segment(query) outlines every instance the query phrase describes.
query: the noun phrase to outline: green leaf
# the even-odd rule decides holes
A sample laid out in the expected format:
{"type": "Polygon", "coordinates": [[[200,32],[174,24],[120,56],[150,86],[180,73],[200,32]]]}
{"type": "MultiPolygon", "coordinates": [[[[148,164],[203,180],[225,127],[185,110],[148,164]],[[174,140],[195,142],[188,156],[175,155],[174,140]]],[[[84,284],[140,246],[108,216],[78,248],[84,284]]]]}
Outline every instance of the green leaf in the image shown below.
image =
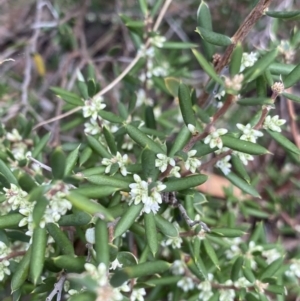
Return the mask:
{"type": "Polygon", "coordinates": [[[298,64],[288,75],[283,78],[284,87],[285,89],[289,88],[294,85],[299,81],[300,77],[300,64],[298,64]]]}
{"type": "Polygon", "coordinates": [[[230,74],[232,77],[240,72],[240,69],[242,60],[243,52],[243,48],[241,42],[238,42],[232,54],[229,67],[230,74]]]}
{"type": "Polygon", "coordinates": [[[54,240],[56,244],[60,249],[62,254],[67,255],[74,255],[74,249],[72,244],[66,235],[56,224],[52,223],[47,223],[46,226],[48,232],[52,237],[54,240]]]}
{"type": "Polygon", "coordinates": [[[50,87],[50,91],[51,89],[57,96],[58,97],[64,100],[68,103],[75,106],[83,106],[84,104],[82,100],[81,101],[81,97],[76,94],[73,93],[65,90],[61,88],[57,87],[50,87]]]}
{"type": "Polygon", "coordinates": [[[243,163],[239,157],[235,155],[232,155],[231,157],[231,161],[234,168],[234,169],[238,175],[244,179],[247,183],[250,183],[251,180],[243,163]]]}
{"type": "Polygon", "coordinates": [[[121,117],[113,113],[107,111],[101,110],[98,113],[98,115],[104,119],[109,121],[113,123],[117,123],[120,124],[124,122],[124,119],[121,117]]]}
{"type": "Polygon", "coordinates": [[[174,179],[170,179],[163,183],[166,185],[166,189],[165,187],[164,192],[168,192],[184,190],[184,189],[193,188],[206,182],[207,178],[209,178],[205,175],[201,174],[197,174],[195,175],[191,175],[184,178],[174,179]]]}
{"type": "Polygon", "coordinates": [[[18,182],[14,175],[4,162],[0,159],[0,172],[4,177],[10,184],[15,184],[13,185],[19,186],[18,182]]]}
{"type": "Polygon", "coordinates": [[[124,125],[124,126],[128,134],[136,143],[145,148],[146,147],[147,147],[155,153],[160,153],[164,154],[165,153],[163,149],[162,149],[160,145],[150,138],[139,129],[136,127],[132,125],[128,124],[124,125]]]}
{"type": "Polygon", "coordinates": [[[93,152],[91,148],[86,146],[80,156],[79,161],[79,165],[81,166],[89,160],[93,152]]]}
{"type": "Polygon", "coordinates": [[[279,285],[269,284],[266,288],[265,290],[272,293],[281,295],[286,295],[286,289],[283,285],[279,285]]]}
{"type": "Polygon", "coordinates": [[[280,63],[273,62],[275,63],[271,63],[267,70],[268,70],[272,73],[270,74],[279,75],[287,75],[297,66],[295,65],[280,63]]]}
{"type": "Polygon", "coordinates": [[[158,242],[156,226],[155,220],[155,216],[152,211],[149,213],[145,213],[144,216],[145,227],[147,244],[149,246],[150,250],[154,257],[155,257],[156,254],[158,250],[158,242]]]}
{"type": "Polygon", "coordinates": [[[104,263],[107,269],[109,268],[109,242],[108,233],[107,222],[103,221],[99,217],[96,222],[95,229],[95,241],[96,261],[98,266],[100,263],[104,263]]]}
{"type": "Polygon", "coordinates": [[[156,214],[155,216],[155,220],[157,228],[165,235],[169,237],[178,237],[178,231],[176,227],[170,222],[161,216],[162,215],[156,214]]]}
{"type": "Polygon", "coordinates": [[[29,271],[30,277],[34,284],[35,285],[40,281],[40,277],[43,269],[45,258],[46,243],[47,239],[46,230],[45,228],[36,227],[33,232],[31,248],[32,248],[31,252],[30,269],[29,271]]]}
{"type": "Polygon", "coordinates": [[[231,279],[233,282],[237,281],[240,277],[240,271],[241,271],[244,260],[245,259],[241,256],[238,256],[233,265],[231,271],[231,279]]]}
{"type": "Polygon", "coordinates": [[[209,64],[201,53],[194,49],[192,49],[192,51],[196,58],[199,63],[205,72],[215,81],[222,86],[224,86],[224,82],[222,80],[217,74],[212,66],[209,64]]]}
{"type": "Polygon", "coordinates": [[[86,136],[88,143],[93,150],[99,155],[104,158],[111,158],[112,156],[104,146],[95,138],[92,136],[88,135],[86,136]]]}
{"type": "Polygon", "coordinates": [[[240,105],[246,106],[259,105],[273,105],[275,101],[270,98],[264,97],[259,97],[257,98],[248,98],[240,99],[236,102],[240,105]]]}
{"type": "Polygon", "coordinates": [[[204,28],[198,26],[195,31],[200,34],[201,37],[207,42],[214,45],[221,46],[228,46],[232,44],[232,42],[231,38],[225,35],[220,34],[204,28]]]}
{"type": "Polygon", "coordinates": [[[197,44],[185,42],[176,42],[168,41],[163,43],[161,48],[164,49],[186,49],[197,48],[198,46],[197,44]]]}
{"type": "Polygon", "coordinates": [[[33,158],[37,158],[37,157],[41,152],[47,144],[50,138],[52,133],[50,132],[43,136],[43,137],[35,146],[32,152],[32,156],[33,158]]]}
{"type": "Polygon", "coordinates": [[[232,238],[236,237],[240,237],[246,234],[243,230],[231,228],[213,228],[209,234],[207,235],[215,235],[223,237],[232,237],[232,238]]]}
{"type": "Polygon", "coordinates": [[[61,179],[64,177],[66,168],[66,157],[64,153],[61,148],[62,147],[57,147],[51,155],[50,158],[50,165],[52,169],[52,173],[54,178],[57,179],[61,179]]]}
{"type": "Polygon", "coordinates": [[[285,92],[284,92],[280,95],[282,95],[288,99],[289,99],[295,102],[300,103],[300,96],[299,96],[285,92]]]}
{"type": "Polygon", "coordinates": [[[126,267],[116,272],[112,277],[110,281],[110,282],[113,287],[117,287],[121,285],[125,282],[130,279],[156,274],[156,273],[160,274],[166,271],[170,268],[171,264],[165,261],[159,260],[156,261],[148,262],[135,265],[135,266],[126,267]]]}
{"type": "Polygon", "coordinates": [[[89,224],[92,218],[92,216],[82,211],[75,212],[77,213],[62,216],[58,222],[59,225],[62,226],[80,226],[89,224]]]}
{"type": "Polygon", "coordinates": [[[271,11],[269,10],[265,12],[266,15],[270,17],[282,19],[290,19],[292,18],[294,20],[300,18],[300,11],[271,11]]]}
{"type": "Polygon", "coordinates": [[[51,258],[51,261],[53,261],[54,265],[59,268],[62,269],[66,270],[69,273],[73,273],[71,272],[77,273],[81,273],[85,270],[84,265],[86,263],[86,259],[85,256],[80,256],[76,257],[68,255],[62,255],[60,256],[51,258]]]}
{"type": "Polygon", "coordinates": [[[186,125],[191,124],[195,126],[196,125],[196,121],[194,113],[192,106],[190,91],[190,90],[185,84],[181,84],[180,83],[178,92],[179,102],[180,108],[183,119],[186,125]]]}
{"type": "Polygon", "coordinates": [[[207,255],[218,269],[220,270],[218,257],[217,256],[214,249],[213,248],[208,239],[209,238],[207,238],[203,240],[204,249],[205,249],[207,255]]]}
{"type": "Polygon", "coordinates": [[[103,133],[106,141],[111,153],[114,155],[116,155],[117,152],[117,148],[115,138],[113,134],[111,133],[110,129],[106,126],[104,126],[103,129],[103,133]]]}
{"type": "Polygon", "coordinates": [[[240,178],[232,172],[224,176],[234,185],[239,188],[244,192],[258,198],[261,198],[259,194],[255,189],[255,188],[242,179],[240,178]]]}
{"type": "Polygon", "coordinates": [[[269,265],[267,267],[262,273],[260,277],[261,280],[263,280],[267,278],[271,278],[275,276],[277,271],[282,267],[283,262],[283,258],[280,258],[274,261],[269,265]]]}
{"type": "Polygon", "coordinates": [[[270,64],[274,61],[277,56],[278,52],[278,50],[277,48],[267,53],[258,60],[255,62],[253,66],[246,69],[244,73],[244,82],[249,82],[254,80],[263,73],[270,64]]]}
{"type": "Polygon", "coordinates": [[[18,225],[20,221],[24,218],[24,216],[18,213],[8,213],[10,214],[2,215],[0,217],[0,229],[7,229],[16,228],[20,227],[18,225]]]}
{"type": "Polygon", "coordinates": [[[98,199],[113,195],[115,192],[119,190],[119,188],[108,186],[90,185],[86,185],[81,187],[80,187],[77,189],[75,189],[75,192],[89,198],[98,199]]]}
{"type": "MultiPolygon", "coordinates": [[[[198,8],[197,13],[197,25],[207,30],[213,31],[212,24],[212,22],[210,10],[207,4],[207,3],[202,0],[198,8]]],[[[205,55],[208,60],[211,60],[214,53],[215,53],[215,48],[214,46],[203,39],[201,41],[204,51],[205,55]]]]}
{"type": "Polygon", "coordinates": [[[171,77],[167,77],[165,78],[164,79],[165,85],[168,90],[173,97],[178,97],[178,91],[180,83],[180,82],[177,78],[171,77]]]}
{"type": "Polygon", "coordinates": [[[86,177],[87,181],[94,184],[104,186],[108,186],[116,188],[125,190],[129,190],[129,185],[131,182],[127,179],[123,177],[120,179],[115,176],[97,175],[94,175],[86,177]]]}
{"type": "Polygon", "coordinates": [[[143,208],[144,205],[141,201],[140,203],[136,205],[132,204],[128,209],[122,216],[115,228],[114,236],[115,238],[120,236],[128,230],[132,225],[140,214],[140,213],[143,208]]]}
{"type": "Polygon", "coordinates": [[[154,152],[146,148],[142,151],[141,159],[142,163],[142,171],[143,179],[147,181],[149,179],[151,179],[151,182],[155,182],[157,179],[160,172],[159,172],[158,168],[155,167],[155,164],[156,156],[154,152]]]}
{"type": "Polygon", "coordinates": [[[169,157],[172,157],[180,150],[186,145],[189,140],[191,136],[191,133],[187,127],[188,126],[183,125],[181,129],[177,135],[176,136],[175,140],[172,144],[172,146],[169,152],[169,157]]]}
{"type": "Polygon", "coordinates": [[[252,142],[243,140],[227,135],[223,135],[221,137],[224,146],[237,151],[248,154],[255,155],[260,155],[269,153],[269,151],[265,148],[264,147],[252,142]]]}
{"type": "Polygon", "coordinates": [[[72,191],[66,197],[72,204],[74,206],[80,210],[82,210],[87,213],[91,214],[95,214],[103,216],[105,220],[109,221],[113,221],[114,219],[109,212],[107,208],[103,207],[101,204],[94,202],[83,196],[72,191]]]}
{"type": "Polygon", "coordinates": [[[287,151],[290,152],[294,153],[298,155],[300,155],[300,151],[298,147],[288,139],[280,133],[269,130],[267,130],[268,134],[280,145],[287,151]]]}
{"type": "Polygon", "coordinates": [[[29,249],[28,249],[23,257],[19,263],[15,271],[12,276],[11,283],[11,288],[12,292],[14,292],[18,290],[21,287],[28,277],[29,267],[31,260],[31,251],[32,247],[31,245],[29,249]]]}
{"type": "Polygon", "coordinates": [[[81,145],[77,145],[79,146],[71,152],[67,157],[66,159],[65,170],[64,174],[65,176],[70,174],[73,170],[75,166],[78,159],[79,151],[79,149],[81,145]]]}

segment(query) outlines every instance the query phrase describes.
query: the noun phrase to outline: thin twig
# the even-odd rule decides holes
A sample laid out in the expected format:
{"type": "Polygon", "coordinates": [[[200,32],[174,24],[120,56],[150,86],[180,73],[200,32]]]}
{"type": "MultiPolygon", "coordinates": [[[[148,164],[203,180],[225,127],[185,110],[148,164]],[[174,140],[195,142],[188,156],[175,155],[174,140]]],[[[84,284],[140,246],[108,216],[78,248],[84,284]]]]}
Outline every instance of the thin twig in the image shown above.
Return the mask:
{"type": "Polygon", "coordinates": [[[3,260],[8,260],[13,258],[25,255],[27,251],[15,251],[17,252],[13,252],[4,257],[0,258],[0,262],[5,261],[3,260]]]}
{"type": "Polygon", "coordinates": [[[50,301],[55,297],[53,296],[57,295],[56,301],[60,301],[62,296],[63,289],[64,283],[66,279],[66,274],[63,272],[58,282],[54,284],[54,288],[50,294],[45,300],[46,301],[50,301]]]}
{"type": "Polygon", "coordinates": [[[42,163],[34,158],[30,156],[28,156],[26,157],[35,163],[38,164],[38,165],[46,170],[50,171],[51,173],[52,169],[52,168],[42,163]]]}
{"type": "MultiPolygon", "coordinates": [[[[96,98],[102,96],[116,86],[133,68],[136,64],[143,56],[142,52],[138,52],[136,56],[120,75],[107,86],[97,93],[94,97],[96,98]]],[[[66,113],[47,120],[41,123],[40,123],[33,128],[34,130],[43,125],[59,120],[76,112],[80,110],[82,108],[76,108],[66,113]]],[[[161,23],[162,20],[166,12],[168,7],[172,1],[173,0],[167,0],[162,8],[153,28],[153,31],[156,31],[161,23]]],[[[150,45],[150,39],[147,39],[144,46],[147,49],[150,45]]]]}

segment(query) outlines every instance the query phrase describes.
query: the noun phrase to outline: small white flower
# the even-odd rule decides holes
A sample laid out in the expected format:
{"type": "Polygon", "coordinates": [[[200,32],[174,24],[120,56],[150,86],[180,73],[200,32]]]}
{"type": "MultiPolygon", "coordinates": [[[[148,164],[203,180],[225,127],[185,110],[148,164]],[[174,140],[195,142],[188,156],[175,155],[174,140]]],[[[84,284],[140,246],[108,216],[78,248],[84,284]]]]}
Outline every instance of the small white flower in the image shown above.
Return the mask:
{"type": "Polygon", "coordinates": [[[273,130],[271,131],[281,132],[281,130],[280,126],[286,123],[286,120],[282,119],[281,118],[280,120],[278,115],[276,115],[272,117],[271,116],[267,116],[263,125],[263,128],[273,130]]]}
{"type": "Polygon", "coordinates": [[[216,163],[216,167],[220,168],[225,175],[228,175],[229,174],[231,170],[231,166],[232,166],[229,162],[231,158],[230,154],[229,156],[228,154],[227,156],[220,160],[216,163]]]}
{"type": "Polygon", "coordinates": [[[183,275],[185,272],[186,267],[185,263],[181,260],[175,260],[172,265],[171,268],[172,273],[175,275],[183,275]]]}
{"type": "Polygon", "coordinates": [[[266,250],[262,252],[262,256],[266,257],[266,261],[269,265],[270,264],[274,261],[282,257],[281,253],[276,249],[269,249],[271,250],[266,250]]]}
{"type": "Polygon", "coordinates": [[[145,203],[143,211],[148,214],[149,213],[152,211],[155,215],[157,213],[160,207],[159,204],[162,203],[162,198],[160,192],[166,188],[166,185],[162,184],[161,182],[157,182],[157,185],[151,189],[151,191],[150,195],[145,203]]]}
{"type": "Polygon", "coordinates": [[[124,265],[120,263],[117,258],[112,262],[111,261],[111,265],[110,269],[115,270],[116,268],[120,268],[124,265]]]}
{"type": "Polygon", "coordinates": [[[146,295],[146,292],[144,288],[139,288],[141,289],[133,289],[133,290],[130,297],[130,301],[136,301],[134,300],[140,301],[144,301],[144,297],[142,297],[146,295]]]}
{"type": "Polygon", "coordinates": [[[118,151],[115,156],[109,159],[107,158],[102,159],[102,164],[107,166],[105,170],[105,173],[109,173],[111,168],[113,164],[117,163],[119,165],[120,171],[123,176],[126,176],[128,172],[127,171],[126,166],[128,163],[128,155],[126,154],[122,156],[118,151]]]}
{"type": "Polygon", "coordinates": [[[192,135],[196,135],[198,132],[195,126],[191,124],[189,124],[187,125],[188,129],[192,135]]]}
{"type": "Polygon", "coordinates": [[[130,193],[131,199],[129,203],[131,205],[133,202],[136,206],[138,204],[142,201],[144,203],[146,203],[148,199],[148,183],[145,181],[141,180],[141,179],[137,174],[133,174],[135,175],[133,176],[136,183],[133,183],[129,185],[130,189],[131,189],[130,193]]]}
{"type": "Polygon", "coordinates": [[[254,157],[252,155],[240,152],[234,151],[233,154],[237,155],[240,159],[244,165],[248,165],[248,161],[253,161],[254,159],[254,157]]]}
{"type": "Polygon", "coordinates": [[[234,301],[235,295],[235,291],[232,289],[222,289],[218,292],[220,292],[219,301],[234,301]]]}
{"type": "Polygon", "coordinates": [[[91,228],[88,228],[85,233],[85,237],[87,242],[91,244],[95,244],[95,227],[91,228]]]}
{"type": "Polygon", "coordinates": [[[93,97],[92,99],[84,101],[84,106],[82,107],[83,115],[85,118],[92,117],[90,118],[96,121],[96,120],[98,116],[98,112],[106,107],[106,104],[102,103],[103,101],[103,97],[101,96],[97,97],[93,97]]]}
{"type": "Polygon", "coordinates": [[[200,291],[201,291],[199,295],[199,299],[205,301],[209,300],[212,295],[213,295],[212,290],[211,281],[212,283],[213,278],[213,274],[209,273],[208,276],[207,280],[201,282],[197,287],[200,291]]]}
{"type": "Polygon", "coordinates": [[[101,129],[96,120],[92,119],[89,120],[91,121],[84,123],[85,128],[84,131],[86,134],[95,135],[100,133],[101,131],[101,129]]]}
{"type": "Polygon", "coordinates": [[[6,188],[3,188],[4,192],[5,192],[6,200],[12,206],[12,210],[15,210],[22,206],[23,203],[28,203],[27,199],[26,201],[27,192],[23,191],[22,189],[13,184],[12,183],[10,189],[6,188]]]}
{"type": "Polygon", "coordinates": [[[144,89],[139,89],[137,93],[136,92],[137,96],[136,107],[140,107],[143,104],[150,106],[154,105],[153,104],[153,98],[152,100],[149,96],[148,98],[144,89]]]}
{"type": "Polygon", "coordinates": [[[177,282],[177,286],[181,288],[184,292],[186,292],[195,288],[193,287],[195,286],[192,278],[188,277],[184,277],[179,281],[177,282]]]}
{"type": "Polygon", "coordinates": [[[166,185],[162,184],[161,182],[157,182],[156,185],[151,190],[149,195],[148,187],[148,183],[145,181],[141,180],[141,178],[136,174],[134,174],[134,179],[136,183],[133,183],[129,185],[130,189],[131,189],[130,194],[131,198],[129,202],[130,206],[133,202],[136,205],[143,201],[144,205],[143,211],[146,213],[150,213],[152,211],[155,215],[160,208],[159,204],[162,203],[162,198],[160,192],[166,188],[166,185]]]}
{"type": "Polygon", "coordinates": [[[97,281],[98,285],[103,286],[107,284],[108,283],[107,270],[107,269],[104,263],[100,263],[97,267],[92,264],[88,263],[87,262],[84,266],[86,270],[90,275],[91,277],[97,281]]]}
{"type": "Polygon", "coordinates": [[[6,133],[6,139],[12,142],[20,142],[22,141],[22,137],[19,133],[17,129],[13,129],[11,133],[7,132],[9,133],[6,133]]]}
{"type": "Polygon", "coordinates": [[[220,91],[214,95],[214,98],[220,100],[221,100],[222,97],[224,97],[226,92],[224,91],[226,90],[222,90],[220,91]]]}
{"type": "Polygon", "coordinates": [[[245,277],[242,277],[240,278],[236,281],[234,282],[234,286],[238,288],[246,288],[252,285],[245,277]]]}
{"type": "Polygon", "coordinates": [[[182,242],[183,242],[181,237],[171,237],[169,238],[165,241],[164,241],[160,244],[165,247],[169,246],[170,244],[174,250],[175,249],[177,248],[180,249],[181,247],[182,242]]]}
{"type": "Polygon", "coordinates": [[[224,135],[229,131],[226,129],[218,129],[213,131],[204,139],[204,143],[207,144],[209,144],[210,148],[213,148],[218,147],[220,150],[223,146],[223,143],[221,138],[219,137],[223,135],[224,135]]]}
{"type": "Polygon", "coordinates": [[[196,150],[190,150],[187,154],[188,157],[186,161],[185,162],[185,168],[193,173],[195,173],[197,169],[201,164],[201,161],[199,159],[195,158],[192,157],[195,156],[197,152],[196,150]]]}
{"type": "Polygon", "coordinates": [[[263,135],[263,133],[259,131],[252,128],[250,124],[248,124],[245,126],[241,124],[238,123],[236,126],[243,132],[243,134],[240,138],[240,140],[251,141],[249,142],[256,143],[257,137],[262,137],[263,135]]]}
{"type": "Polygon", "coordinates": [[[251,54],[245,53],[243,53],[242,60],[241,64],[240,71],[241,72],[246,68],[253,66],[254,64],[257,60],[257,53],[253,52],[249,53],[251,54]]]}
{"type": "Polygon", "coordinates": [[[166,38],[162,36],[154,36],[156,37],[152,37],[150,40],[152,45],[159,48],[162,48],[164,43],[166,42],[166,38]]]}
{"type": "Polygon", "coordinates": [[[172,168],[169,174],[171,176],[175,176],[173,177],[180,178],[181,176],[180,172],[179,174],[180,168],[179,166],[176,166],[172,168]]]}
{"type": "Polygon", "coordinates": [[[168,166],[168,165],[175,166],[175,164],[176,164],[174,159],[166,156],[167,155],[161,154],[157,154],[157,159],[155,161],[155,167],[158,167],[161,172],[165,172],[168,166]]]}
{"type": "Polygon", "coordinates": [[[144,57],[153,58],[155,55],[155,51],[154,47],[150,47],[146,48],[145,45],[142,45],[138,51],[138,54],[144,57]]]}
{"type": "Polygon", "coordinates": [[[289,277],[295,277],[295,276],[299,278],[300,278],[300,259],[292,259],[292,264],[290,266],[289,270],[284,273],[289,277]]]}
{"type": "Polygon", "coordinates": [[[238,238],[230,239],[226,239],[226,241],[230,244],[230,248],[225,251],[225,254],[227,259],[231,259],[238,255],[240,255],[242,252],[240,248],[239,249],[239,244],[243,243],[242,242],[241,238],[237,237],[238,238]]]}

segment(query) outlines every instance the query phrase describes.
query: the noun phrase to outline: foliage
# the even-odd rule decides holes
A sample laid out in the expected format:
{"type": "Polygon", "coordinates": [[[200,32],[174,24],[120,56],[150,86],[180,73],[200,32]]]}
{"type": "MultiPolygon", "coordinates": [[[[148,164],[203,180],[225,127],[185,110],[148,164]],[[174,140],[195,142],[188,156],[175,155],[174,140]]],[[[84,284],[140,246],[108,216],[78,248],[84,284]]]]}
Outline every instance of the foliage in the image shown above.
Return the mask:
{"type": "MultiPolygon", "coordinates": [[[[299,296],[300,260],[298,246],[289,241],[299,236],[297,213],[299,208],[298,193],[299,136],[295,113],[299,99],[296,86],[300,78],[300,65],[295,52],[300,43],[300,32],[295,25],[289,33],[288,40],[283,40],[278,28],[299,19],[299,11],[268,10],[271,1],[259,1],[252,9],[247,6],[247,16],[233,36],[214,31],[214,17],[218,16],[215,10],[210,11],[210,4],[202,0],[190,21],[195,32],[185,32],[186,40],[171,39],[165,18],[172,2],[139,0],[138,17],[130,15],[127,10],[119,16],[118,25],[126,34],[135,56],[125,68],[118,61],[122,53],[119,44],[111,43],[104,56],[113,66],[110,71],[97,65],[98,48],[92,45],[86,46],[83,27],[77,37],[76,31],[84,19],[93,19],[92,9],[101,11],[100,5],[85,6],[78,21],[74,16],[69,17],[59,4],[53,6],[38,0],[32,38],[26,51],[33,53],[26,60],[24,80],[19,77],[13,68],[1,85],[3,99],[11,97],[15,81],[22,83],[20,102],[21,114],[10,115],[10,107],[3,105],[2,114],[5,120],[0,127],[1,144],[0,149],[0,275],[3,300],[22,300],[26,296],[33,300],[202,300],[206,301],[261,300],[294,300],[299,296]],[[72,71],[62,56],[53,56],[47,64],[38,50],[38,39],[47,28],[41,19],[46,8],[55,20],[64,20],[53,25],[56,30],[48,29],[61,54],[81,55],[81,61],[72,71]],[[247,37],[253,25],[261,24],[261,19],[268,20],[269,38],[256,48],[247,37]],[[29,86],[30,80],[48,88],[43,93],[52,101],[39,103],[37,95],[29,86]],[[56,65],[69,85],[52,82],[47,76],[56,65]],[[42,121],[40,116],[47,116],[47,107],[57,102],[56,118],[42,121]],[[31,63],[35,64],[36,78],[31,78],[31,63]],[[217,187],[224,189],[216,194],[217,187]]],[[[5,58],[1,69],[13,63],[13,59],[5,58]]],[[[184,28],[177,31],[180,38],[184,28]]]]}

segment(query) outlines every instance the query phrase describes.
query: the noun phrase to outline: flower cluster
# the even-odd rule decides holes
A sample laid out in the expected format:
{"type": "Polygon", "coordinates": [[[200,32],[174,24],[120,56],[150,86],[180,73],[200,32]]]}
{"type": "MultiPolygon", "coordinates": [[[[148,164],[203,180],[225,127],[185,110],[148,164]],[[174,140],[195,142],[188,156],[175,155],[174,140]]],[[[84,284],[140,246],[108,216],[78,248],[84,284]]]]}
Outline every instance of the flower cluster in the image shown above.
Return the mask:
{"type": "Polygon", "coordinates": [[[128,173],[126,166],[129,162],[128,155],[126,154],[122,156],[118,151],[115,156],[109,159],[107,158],[102,159],[102,161],[101,163],[106,166],[105,173],[109,173],[113,164],[118,164],[120,171],[123,176],[126,176],[128,173]]]}
{"type": "Polygon", "coordinates": [[[263,128],[273,130],[271,131],[281,132],[281,130],[280,126],[286,123],[286,120],[282,119],[281,118],[280,120],[278,115],[276,115],[272,117],[271,116],[267,116],[264,122],[263,127],[263,128]]]}
{"type": "Polygon", "coordinates": [[[253,52],[249,53],[251,54],[245,53],[243,53],[242,58],[241,64],[240,71],[241,72],[246,68],[253,66],[254,64],[257,60],[257,53],[253,52]]]}
{"type": "Polygon", "coordinates": [[[86,118],[90,118],[89,122],[84,123],[85,128],[84,132],[91,135],[95,135],[100,133],[101,129],[97,121],[99,117],[98,116],[98,112],[106,107],[106,104],[103,103],[103,98],[104,97],[100,96],[98,97],[94,97],[88,100],[84,100],[84,106],[82,107],[83,115],[86,118]]]}
{"type": "Polygon", "coordinates": [[[169,164],[170,165],[174,167],[176,163],[174,159],[167,156],[163,154],[157,154],[157,159],[155,161],[155,167],[159,167],[158,168],[162,173],[166,171],[169,164]]]}
{"type": "Polygon", "coordinates": [[[0,281],[2,281],[4,279],[5,275],[10,275],[10,271],[8,267],[10,264],[8,260],[7,259],[3,259],[10,253],[10,249],[4,242],[0,241],[0,260],[1,258],[0,267],[0,281]]]}
{"type": "Polygon", "coordinates": [[[237,126],[237,128],[243,132],[243,135],[239,138],[242,140],[249,141],[253,143],[256,143],[257,138],[263,136],[263,133],[259,131],[252,128],[250,124],[248,124],[245,126],[241,124],[238,123],[236,126],[237,126]]]}
{"type": "Polygon", "coordinates": [[[201,164],[201,161],[196,158],[192,158],[196,155],[197,151],[195,150],[190,150],[187,154],[187,159],[185,161],[185,168],[193,173],[195,173],[197,169],[201,164]]]}
{"type": "Polygon", "coordinates": [[[227,129],[223,129],[224,128],[220,129],[214,130],[204,139],[204,143],[207,144],[209,144],[210,148],[213,148],[218,147],[220,150],[223,146],[223,143],[221,137],[221,136],[226,134],[228,131],[227,129]]]}
{"type": "Polygon", "coordinates": [[[134,174],[134,179],[136,183],[133,183],[129,185],[130,189],[130,199],[129,203],[130,205],[134,203],[136,205],[140,203],[140,202],[144,203],[144,205],[143,212],[148,213],[152,211],[155,215],[161,206],[158,205],[162,203],[162,198],[160,192],[166,188],[166,185],[162,184],[161,182],[157,182],[155,186],[149,190],[148,183],[145,181],[141,180],[141,178],[136,174],[134,174]]]}
{"type": "MultiPolygon", "coordinates": [[[[123,296],[121,293],[119,288],[114,288],[109,284],[108,273],[107,269],[104,263],[100,263],[97,267],[92,264],[86,262],[85,267],[85,268],[88,273],[97,283],[96,291],[97,295],[97,300],[98,300],[102,299],[105,295],[105,300],[110,300],[114,301],[123,300],[123,296]]],[[[130,290],[128,286],[127,291],[129,291],[130,290]]]]}

